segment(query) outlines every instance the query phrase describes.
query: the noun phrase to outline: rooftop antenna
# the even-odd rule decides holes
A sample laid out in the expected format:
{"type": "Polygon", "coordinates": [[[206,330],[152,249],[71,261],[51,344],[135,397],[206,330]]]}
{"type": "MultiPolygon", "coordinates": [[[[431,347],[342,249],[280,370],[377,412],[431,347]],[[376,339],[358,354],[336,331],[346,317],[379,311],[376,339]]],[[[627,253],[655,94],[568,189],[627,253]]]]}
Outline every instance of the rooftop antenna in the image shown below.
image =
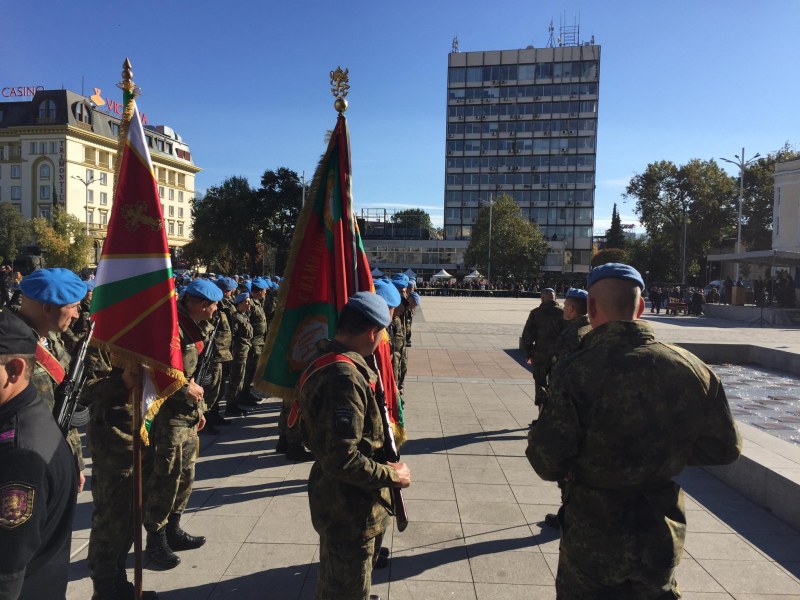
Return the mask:
{"type": "Polygon", "coordinates": [[[451,52],[454,53],[460,53],[459,46],[458,38],[457,35],[453,37],[452,43],[452,47],[451,52]]]}
{"type": "Polygon", "coordinates": [[[558,42],[559,46],[580,46],[580,25],[578,16],[575,16],[572,25],[566,25],[566,18],[560,19],[560,32],[558,38],[558,42]]]}
{"type": "Polygon", "coordinates": [[[549,37],[547,45],[548,48],[552,48],[555,47],[554,32],[554,26],[552,18],[548,29],[549,33],[549,37]]]}

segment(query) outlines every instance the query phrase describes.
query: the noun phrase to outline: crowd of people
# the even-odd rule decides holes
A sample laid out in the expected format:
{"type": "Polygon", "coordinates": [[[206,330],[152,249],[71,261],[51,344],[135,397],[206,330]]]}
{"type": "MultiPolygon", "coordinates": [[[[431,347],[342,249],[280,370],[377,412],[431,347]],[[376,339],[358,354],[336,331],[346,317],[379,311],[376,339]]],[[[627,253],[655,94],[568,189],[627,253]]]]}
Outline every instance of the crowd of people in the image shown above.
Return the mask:
{"type": "Polygon", "coordinates": [[[563,297],[568,289],[582,285],[580,280],[567,281],[560,279],[539,278],[531,280],[517,281],[494,281],[481,278],[466,278],[459,282],[454,279],[433,279],[420,282],[419,292],[424,295],[447,296],[502,297],[513,297],[517,298],[538,297],[542,290],[548,288],[554,289],[559,296],[563,297]]]}
{"type": "MultiPolygon", "coordinates": [[[[522,349],[533,374],[538,418],[531,423],[526,456],[541,478],[559,482],[563,506],[544,520],[562,534],[556,586],[558,598],[678,598],[674,569],[681,555],[686,525],[681,488],[672,480],[687,464],[725,464],[737,458],[741,443],[719,379],[705,364],[685,350],[657,342],[649,325],[639,319],[645,308],[642,276],[629,265],[605,264],[592,270],[584,288],[562,289],[563,306],[557,288],[540,288],[541,305],[531,311],[521,336],[522,349]]],[[[319,342],[316,355],[300,379],[293,402],[283,401],[277,451],[296,461],[314,460],[308,481],[310,518],[321,539],[316,598],[376,599],[369,593],[372,570],[389,564],[382,537],[396,509],[391,491],[411,485],[411,468],[390,458],[381,391],[394,382],[402,400],[414,312],[421,302],[414,280],[400,274],[375,280],[375,292],[360,292],[351,297],[340,314],[335,337],[319,342]],[[393,382],[379,381],[372,357],[386,329],[391,342],[393,382]]],[[[84,482],[81,438],[75,425],[62,432],[52,418],[57,389],[70,368],[71,352],[86,335],[94,284],[65,269],[39,269],[23,279],[0,312],[0,599],[61,598],[66,591],[72,518],[84,482]]],[[[202,547],[207,538],[184,531],[180,523],[192,491],[200,435],[217,432],[234,418],[246,418],[261,398],[252,387],[269,328],[276,315],[280,278],[210,275],[176,277],[179,336],[186,384],[167,398],[152,422],[143,459],[143,524],[147,534],[146,552],[154,566],[169,570],[182,562],[178,553],[202,547]],[[200,381],[194,381],[200,362],[212,365],[200,381]]],[[[91,348],[86,359],[88,378],[80,399],[89,411],[86,442],[91,453],[93,513],[87,562],[96,600],[134,598],[133,585],[127,581],[125,563],[133,541],[133,412],[129,391],[142,385],[141,376],[103,349],[91,348]]],[[[655,306],[661,305],[660,289],[649,291],[655,306]]],[[[142,597],[152,600],[157,594],[149,590],[142,597]]]]}
{"type": "MultiPolygon", "coordinates": [[[[0,521],[0,599],[64,597],[67,583],[71,527],[76,497],[85,483],[82,441],[77,427],[70,427],[65,441],[53,418],[58,386],[67,378],[74,352],[87,334],[95,281],[90,274],[85,281],[69,270],[39,269],[6,287],[0,299],[0,521]]],[[[334,361],[304,376],[301,399],[327,393],[326,408],[334,407],[335,425],[325,419],[315,424],[320,402],[303,405],[301,426],[289,426],[290,402],[283,402],[277,451],[294,462],[315,460],[325,468],[313,471],[309,488],[326,490],[321,496],[310,493],[310,510],[325,552],[320,571],[320,590],[336,590],[352,584],[353,568],[361,568],[358,585],[365,586],[363,573],[388,565],[388,553],[381,551],[380,537],[391,510],[375,504],[375,487],[407,487],[411,471],[401,463],[377,463],[383,441],[373,379],[363,368],[381,329],[388,329],[397,388],[402,395],[414,310],[421,302],[413,281],[400,274],[375,281],[375,291],[350,300],[341,317],[336,338],[320,345],[323,359],[334,347],[347,364],[334,361]],[[373,539],[368,568],[360,562],[343,570],[342,557],[364,554],[350,540],[331,535],[345,517],[356,531],[364,520],[357,514],[330,513],[337,484],[340,498],[354,501],[352,486],[363,488],[359,502],[370,513],[383,510],[383,518],[367,532],[373,539]],[[358,398],[345,385],[334,399],[324,382],[313,394],[311,383],[343,373],[361,386],[358,398]],[[346,465],[333,457],[342,452],[362,458],[346,465]],[[364,444],[366,427],[376,439],[364,444]],[[342,439],[332,451],[331,437],[342,439]]],[[[156,568],[171,569],[181,563],[178,553],[205,545],[205,536],[188,534],[179,524],[192,492],[200,435],[215,434],[233,418],[246,418],[262,398],[253,388],[256,371],[276,309],[280,278],[243,275],[185,274],[175,277],[179,335],[185,379],[189,382],[166,399],[152,422],[142,460],[142,520],[147,536],[145,553],[156,568]],[[210,365],[201,381],[194,378],[201,360],[210,365]]],[[[106,351],[90,346],[85,361],[87,379],[79,400],[88,410],[86,444],[92,456],[92,525],[87,555],[95,600],[134,598],[133,586],[126,578],[125,563],[133,541],[133,416],[129,390],[141,386],[141,374],[124,366],[106,351]]],[[[142,597],[151,600],[158,594],[148,590],[142,597]]],[[[354,505],[345,503],[339,507],[355,510],[354,505]]]]}

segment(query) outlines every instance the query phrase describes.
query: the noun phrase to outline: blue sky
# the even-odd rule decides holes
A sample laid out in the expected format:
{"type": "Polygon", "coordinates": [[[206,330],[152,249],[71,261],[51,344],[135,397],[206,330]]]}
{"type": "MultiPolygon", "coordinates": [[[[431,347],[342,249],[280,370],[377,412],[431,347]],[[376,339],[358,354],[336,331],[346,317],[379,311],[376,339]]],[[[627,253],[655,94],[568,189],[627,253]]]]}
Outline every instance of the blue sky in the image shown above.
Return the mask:
{"type": "Polygon", "coordinates": [[[195,162],[204,169],[196,180],[200,191],[233,175],[244,175],[256,187],[264,170],[284,166],[311,176],[324,146],[324,134],[336,122],[327,74],[339,65],[350,69],[350,123],[356,209],[424,207],[441,224],[443,201],[447,54],[456,34],[464,51],[546,46],[550,19],[572,23],[578,16],[583,40],[592,37],[602,46],[595,227],[607,227],[613,202],[618,202],[623,222],[634,222],[633,206],[619,198],[628,180],[653,160],[666,159],[681,163],[693,158],[731,157],[746,146],[748,157],[800,142],[800,79],[797,75],[796,44],[800,5],[796,0],[625,1],[488,1],[325,2],[318,0],[224,2],[189,1],[71,4],[45,0],[5,3],[0,48],[0,85],[37,85],[81,91],[82,79],[88,96],[96,86],[113,98],[125,55],[132,59],[135,81],[144,91],[138,103],[153,124],[169,124],[190,144],[195,162]]]}

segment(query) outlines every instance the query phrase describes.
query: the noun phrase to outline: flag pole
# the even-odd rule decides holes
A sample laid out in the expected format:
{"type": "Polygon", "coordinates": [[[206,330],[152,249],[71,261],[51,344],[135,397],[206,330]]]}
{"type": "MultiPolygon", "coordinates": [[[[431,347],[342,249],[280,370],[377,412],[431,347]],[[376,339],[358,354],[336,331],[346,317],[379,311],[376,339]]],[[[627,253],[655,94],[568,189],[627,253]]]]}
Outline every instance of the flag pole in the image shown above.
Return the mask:
{"type": "MultiPolygon", "coordinates": [[[[133,472],[132,501],[134,546],[134,600],[141,600],[142,594],[142,569],[143,565],[142,540],[142,441],[141,437],[142,419],[142,395],[143,391],[142,380],[143,371],[141,365],[136,369],[135,378],[137,384],[130,390],[130,400],[133,411],[133,472]]],[[[124,108],[121,120],[115,171],[115,191],[119,176],[119,170],[126,141],[129,126],[133,112],[133,106],[132,102],[139,93],[139,89],[133,82],[132,65],[127,57],[123,63],[122,80],[117,86],[123,91],[123,104],[124,108]]]]}

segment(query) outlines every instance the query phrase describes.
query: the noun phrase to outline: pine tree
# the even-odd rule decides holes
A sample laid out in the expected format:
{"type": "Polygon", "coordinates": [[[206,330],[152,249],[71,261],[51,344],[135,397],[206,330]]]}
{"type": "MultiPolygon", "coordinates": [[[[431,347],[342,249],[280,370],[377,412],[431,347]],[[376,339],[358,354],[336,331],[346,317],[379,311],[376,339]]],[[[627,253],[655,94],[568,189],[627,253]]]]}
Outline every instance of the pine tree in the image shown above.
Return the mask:
{"type": "Polygon", "coordinates": [[[616,203],[613,206],[611,226],[606,232],[606,239],[605,248],[619,248],[621,249],[625,247],[625,237],[616,203]]]}

